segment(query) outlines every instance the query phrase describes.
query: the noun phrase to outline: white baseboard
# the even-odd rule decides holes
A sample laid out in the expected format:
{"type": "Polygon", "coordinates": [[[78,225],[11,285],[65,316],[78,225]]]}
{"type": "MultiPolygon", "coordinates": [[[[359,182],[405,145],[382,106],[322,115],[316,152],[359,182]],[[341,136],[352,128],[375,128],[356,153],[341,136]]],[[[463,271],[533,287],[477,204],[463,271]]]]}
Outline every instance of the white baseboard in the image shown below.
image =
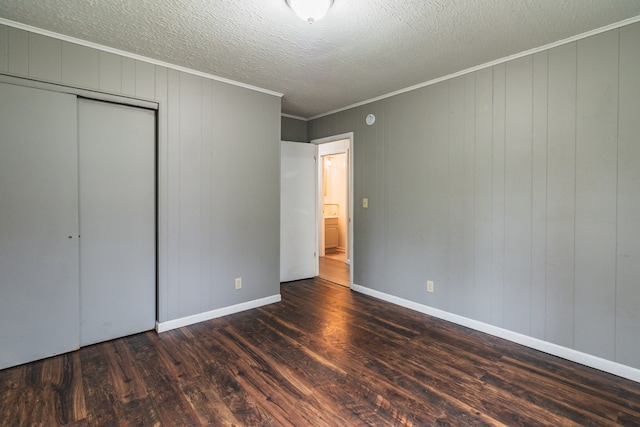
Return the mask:
{"type": "Polygon", "coordinates": [[[388,294],[359,285],[353,284],[350,289],[358,292],[410,309],[460,325],[526,346],[568,360],[606,372],[635,381],[640,383],[640,369],[635,368],[555,344],[471,319],[388,294]]]}
{"type": "Polygon", "coordinates": [[[201,322],[251,309],[274,303],[281,302],[281,294],[271,296],[246,302],[209,311],[185,317],[164,322],[156,322],[156,329],[158,333],[160,333],[201,322]]]}

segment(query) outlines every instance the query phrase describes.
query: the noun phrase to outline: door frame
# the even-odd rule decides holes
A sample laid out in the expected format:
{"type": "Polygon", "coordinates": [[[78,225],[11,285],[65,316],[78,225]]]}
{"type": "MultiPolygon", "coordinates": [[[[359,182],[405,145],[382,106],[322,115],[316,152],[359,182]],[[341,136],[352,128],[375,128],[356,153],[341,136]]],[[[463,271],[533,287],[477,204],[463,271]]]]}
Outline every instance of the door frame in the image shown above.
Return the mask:
{"type": "MultiPolygon", "coordinates": [[[[346,151],[348,159],[348,217],[346,221],[348,228],[347,236],[348,242],[347,246],[348,256],[347,262],[350,266],[349,271],[349,287],[352,288],[354,282],[353,279],[354,252],[353,248],[354,234],[353,232],[354,228],[354,200],[353,183],[354,169],[353,165],[354,161],[354,131],[312,140],[309,143],[316,145],[316,163],[317,173],[319,177],[322,172],[322,164],[319,153],[319,145],[344,140],[348,140],[348,149],[335,151],[340,154],[346,151]]],[[[321,253],[324,253],[324,247],[320,247],[325,241],[319,237],[323,234],[321,219],[323,203],[321,190],[322,180],[318,179],[316,190],[316,204],[317,206],[316,223],[318,250],[318,257],[315,258],[318,264],[317,271],[319,271],[319,258],[321,253]]]]}
{"type": "MultiPolygon", "coordinates": [[[[132,97],[127,97],[123,95],[118,95],[102,92],[95,90],[83,89],[57,83],[46,82],[27,78],[14,76],[10,75],[0,74],[0,82],[10,84],[49,91],[53,92],[64,93],[98,101],[109,102],[122,105],[142,108],[159,111],[159,103],[154,101],[149,101],[132,97]]],[[[156,129],[156,141],[158,138],[156,129]]]]}

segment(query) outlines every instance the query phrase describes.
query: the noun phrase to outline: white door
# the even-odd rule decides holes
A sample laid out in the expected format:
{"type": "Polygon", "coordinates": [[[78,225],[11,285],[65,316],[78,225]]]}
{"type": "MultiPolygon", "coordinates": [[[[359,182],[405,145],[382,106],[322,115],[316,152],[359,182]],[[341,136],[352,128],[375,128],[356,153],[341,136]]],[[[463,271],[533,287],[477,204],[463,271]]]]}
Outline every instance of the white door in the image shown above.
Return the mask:
{"type": "Polygon", "coordinates": [[[78,212],[77,139],[77,105],[76,96],[0,83],[0,369],[70,351],[79,347],[78,212]]]}
{"type": "Polygon", "coordinates": [[[80,221],[81,345],[87,345],[152,329],[155,325],[156,289],[155,192],[155,112],[139,108],[82,99],[78,101],[78,124],[80,190],[80,221]]]}
{"type": "Polygon", "coordinates": [[[289,142],[282,141],[281,146],[281,199],[280,250],[280,281],[284,282],[314,277],[318,274],[318,259],[316,255],[316,162],[315,158],[316,148],[313,144],[289,142]]]}

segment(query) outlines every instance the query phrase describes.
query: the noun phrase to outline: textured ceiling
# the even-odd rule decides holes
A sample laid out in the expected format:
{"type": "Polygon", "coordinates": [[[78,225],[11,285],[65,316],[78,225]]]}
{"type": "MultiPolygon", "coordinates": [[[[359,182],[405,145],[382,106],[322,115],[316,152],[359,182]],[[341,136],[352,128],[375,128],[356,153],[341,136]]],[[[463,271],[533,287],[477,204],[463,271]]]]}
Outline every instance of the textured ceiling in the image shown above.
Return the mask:
{"type": "Polygon", "coordinates": [[[382,95],[640,15],[640,0],[337,0],[325,18],[311,25],[302,21],[280,0],[1,0],[0,17],[248,84],[283,93],[282,112],[298,116],[310,117],[382,95]]]}

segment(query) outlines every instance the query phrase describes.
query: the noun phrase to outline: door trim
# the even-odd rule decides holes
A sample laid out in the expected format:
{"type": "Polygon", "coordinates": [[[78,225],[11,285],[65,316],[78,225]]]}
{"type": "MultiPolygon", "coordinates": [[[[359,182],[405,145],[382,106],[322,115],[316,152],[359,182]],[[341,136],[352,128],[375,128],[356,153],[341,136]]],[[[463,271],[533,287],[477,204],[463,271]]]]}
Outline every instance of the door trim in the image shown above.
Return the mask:
{"type": "Polygon", "coordinates": [[[129,97],[122,95],[116,95],[98,91],[82,89],[62,84],[52,83],[24,77],[17,77],[0,73],[0,83],[4,83],[61,93],[70,94],[89,99],[120,104],[130,106],[154,110],[158,110],[159,106],[158,102],[144,100],[137,98],[129,97]]]}

